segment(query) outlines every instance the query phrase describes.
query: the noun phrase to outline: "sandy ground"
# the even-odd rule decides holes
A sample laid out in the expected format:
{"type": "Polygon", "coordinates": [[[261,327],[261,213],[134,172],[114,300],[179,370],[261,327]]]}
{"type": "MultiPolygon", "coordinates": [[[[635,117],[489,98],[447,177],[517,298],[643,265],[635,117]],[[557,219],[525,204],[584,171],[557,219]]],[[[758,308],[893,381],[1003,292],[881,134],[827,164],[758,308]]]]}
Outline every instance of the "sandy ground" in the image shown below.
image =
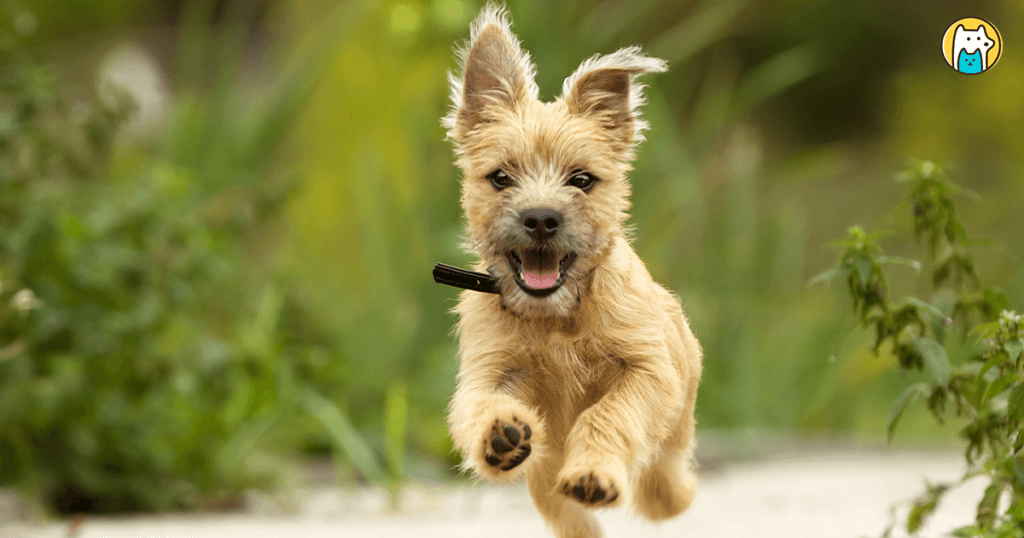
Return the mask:
{"type": "MultiPolygon", "coordinates": [[[[961,475],[963,460],[958,454],[821,450],[778,456],[752,463],[725,464],[705,473],[695,502],[686,514],[658,526],[636,519],[621,509],[598,513],[608,537],[776,538],[879,537],[889,522],[892,503],[903,503],[897,517],[904,518],[907,502],[921,492],[923,481],[954,481],[961,475]]],[[[404,491],[402,511],[390,512],[385,494],[378,490],[342,491],[325,486],[298,492],[291,510],[282,511],[278,503],[256,497],[244,513],[209,515],[185,515],[86,519],[73,535],[66,520],[39,525],[0,522],[0,538],[185,538],[390,538],[395,537],[460,538],[551,537],[531,503],[524,486],[411,486],[404,491]]],[[[918,536],[927,537],[947,536],[952,529],[970,522],[984,486],[975,480],[947,495],[936,516],[918,536]]]]}

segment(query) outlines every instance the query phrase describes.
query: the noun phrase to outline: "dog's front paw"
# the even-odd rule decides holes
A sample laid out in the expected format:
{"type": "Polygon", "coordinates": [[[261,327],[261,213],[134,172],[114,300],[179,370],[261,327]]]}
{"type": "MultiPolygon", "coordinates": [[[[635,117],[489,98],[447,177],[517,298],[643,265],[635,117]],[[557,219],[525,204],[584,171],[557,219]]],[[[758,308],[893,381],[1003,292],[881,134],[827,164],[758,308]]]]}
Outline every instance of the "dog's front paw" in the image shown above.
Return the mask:
{"type": "Polygon", "coordinates": [[[624,488],[627,484],[627,477],[625,468],[614,464],[609,458],[591,459],[588,465],[585,461],[577,460],[576,465],[571,461],[561,471],[556,481],[556,491],[592,508],[599,508],[612,506],[620,503],[624,488]]]}
{"type": "Polygon", "coordinates": [[[513,481],[528,473],[534,462],[544,455],[546,438],[543,418],[538,413],[506,395],[499,395],[489,398],[470,399],[457,393],[449,419],[453,441],[464,456],[462,468],[475,474],[481,478],[494,481],[513,481]]]}
{"type": "Polygon", "coordinates": [[[614,479],[595,472],[590,472],[583,474],[573,475],[563,478],[559,483],[558,488],[560,492],[584,504],[594,507],[599,507],[613,504],[619,498],[619,487],[614,479]]]}
{"type": "Polygon", "coordinates": [[[510,471],[520,465],[530,456],[532,449],[530,441],[533,435],[533,431],[530,425],[522,421],[517,417],[511,417],[510,421],[495,419],[491,430],[484,441],[484,461],[489,465],[502,471],[510,471]]]}

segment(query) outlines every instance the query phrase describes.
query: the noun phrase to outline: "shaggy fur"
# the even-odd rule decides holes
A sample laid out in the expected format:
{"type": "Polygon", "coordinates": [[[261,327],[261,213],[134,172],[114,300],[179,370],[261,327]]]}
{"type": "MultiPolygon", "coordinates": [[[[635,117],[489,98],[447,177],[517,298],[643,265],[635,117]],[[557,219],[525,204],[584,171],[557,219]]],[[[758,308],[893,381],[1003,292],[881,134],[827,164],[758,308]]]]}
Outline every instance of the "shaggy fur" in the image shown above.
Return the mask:
{"type": "Polygon", "coordinates": [[[533,64],[513,34],[503,9],[488,5],[472,25],[470,42],[460,53],[463,77],[451,76],[453,109],[443,122],[456,145],[457,163],[464,173],[462,203],[468,223],[467,247],[480,258],[476,270],[489,270],[499,280],[500,295],[463,291],[458,307],[461,368],[449,415],[450,432],[467,469],[488,480],[512,480],[525,476],[535,505],[560,538],[589,538],[603,535],[589,509],[631,504],[636,512],[655,521],[681,514],[693,500],[697,481],[692,460],[694,437],[694,404],[701,371],[701,351],[676,298],[655,282],[629,244],[623,225],[627,217],[629,186],[624,175],[646,124],[637,118],[643,89],[634,80],[640,73],[665,71],[665,64],[631,47],[587,60],[565,82],[562,96],[550,104],[538,101],[533,64]],[[552,266],[528,252],[545,252],[559,260],[557,285],[539,290],[525,283],[520,268],[552,266]],[[549,236],[537,235],[527,216],[540,209],[558,217],[549,236]]]}

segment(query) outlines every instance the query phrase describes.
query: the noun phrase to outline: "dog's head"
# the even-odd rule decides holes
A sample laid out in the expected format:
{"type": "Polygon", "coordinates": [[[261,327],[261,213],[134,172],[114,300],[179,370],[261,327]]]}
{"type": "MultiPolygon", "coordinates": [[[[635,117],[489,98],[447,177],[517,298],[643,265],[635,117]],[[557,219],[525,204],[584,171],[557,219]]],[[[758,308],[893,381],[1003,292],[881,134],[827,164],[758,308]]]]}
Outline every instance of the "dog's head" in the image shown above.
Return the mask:
{"type": "Polygon", "coordinates": [[[624,175],[646,124],[636,116],[642,101],[641,86],[634,81],[640,73],[665,71],[665,62],[642,55],[637,47],[624,48],[612,54],[588,59],[564,82],[562,96],[550,104],[539,101],[532,62],[515,37],[503,9],[492,5],[486,8],[472,25],[470,43],[459,53],[463,64],[463,77],[451,76],[453,110],[443,121],[459,155],[458,164],[464,173],[462,203],[469,225],[468,249],[482,258],[499,280],[504,304],[517,315],[532,317],[566,317],[580,301],[590,274],[607,256],[613,241],[624,235],[623,223],[627,216],[629,187],[624,175]]]}

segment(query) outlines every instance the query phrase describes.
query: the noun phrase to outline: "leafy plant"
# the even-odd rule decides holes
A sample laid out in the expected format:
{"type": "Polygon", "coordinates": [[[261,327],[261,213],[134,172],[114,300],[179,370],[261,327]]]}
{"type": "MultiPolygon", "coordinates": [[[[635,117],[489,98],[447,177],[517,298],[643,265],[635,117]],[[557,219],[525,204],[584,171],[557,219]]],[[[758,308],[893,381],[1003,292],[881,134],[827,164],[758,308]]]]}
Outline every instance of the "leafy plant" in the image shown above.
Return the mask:
{"type": "MultiPolygon", "coordinates": [[[[162,139],[151,148],[115,143],[133,107],[124,95],[104,96],[69,85],[12,39],[0,47],[0,185],[0,484],[16,484],[38,508],[74,512],[215,508],[238,502],[241,490],[273,485],[291,460],[314,439],[332,439],[363,479],[386,481],[374,454],[349,425],[334,391],[346,374],[337,367],[337,341],[307,309],[288,268],[274,265],[272,236],[298,179],[286,157],[289,130],[318,77],[325,57],[300,64],[256,102],[244,94],[231,76],[216,77],[211,87],[181,81],[162,139]]],[[[227,50],[219,63],[199,54],[203,73],[218,73],[237,62],[227,50]]],[[[215,36],[200,27],[192,42],[205,42],[216,51],[215,36]]]]}
{"type": "MultiPolygon", "coordinates": [[[[892,408],[887,434],[890,440],[906,407],[921,399],[940,423],[950,415],[965,422],[959,434],[968,444],[964,455],[970,468],[963,480],[984,477],[989,483],[978,505],[975,524],[955,530],[954,536],[1017,538],[1024,536],[1024,355],[1024,319],[1009,309],[1008,298],[996,287],[982,287],[971,248],[985,243],[970,239],[957,213],[956,198],[972,193],[948,180],[945,170],[931,162],[923,161],[910,166],[898,179],[911,185],[904,207],[910,208],[915,237],[927,245],[932,293],[930,302],[911,297],[897,303],[890,298],[884,265],[892,263],[906,264],[920,270],[919,262],[884,255],[879,243],[882,233],[868,234],[859,227],[852,227],[846,238],[836,243],[841,250],[838,265],[814,278],[810,283],[843,278],[861,325],[874,331],[873,352],[890,352],[903,369],[926,371],[931,379],[908,386],[892,408]],[[960,327],[960,339],[976,339],[968,360],[953,365],[946,350],[952,327],[960,327]],[[1010,501],[1000,510],[1002,499],[1010,501]]],[[[934,484],[914,502],[905,525],[911,534],[919,530],[952,484],[934,484]]]]}

